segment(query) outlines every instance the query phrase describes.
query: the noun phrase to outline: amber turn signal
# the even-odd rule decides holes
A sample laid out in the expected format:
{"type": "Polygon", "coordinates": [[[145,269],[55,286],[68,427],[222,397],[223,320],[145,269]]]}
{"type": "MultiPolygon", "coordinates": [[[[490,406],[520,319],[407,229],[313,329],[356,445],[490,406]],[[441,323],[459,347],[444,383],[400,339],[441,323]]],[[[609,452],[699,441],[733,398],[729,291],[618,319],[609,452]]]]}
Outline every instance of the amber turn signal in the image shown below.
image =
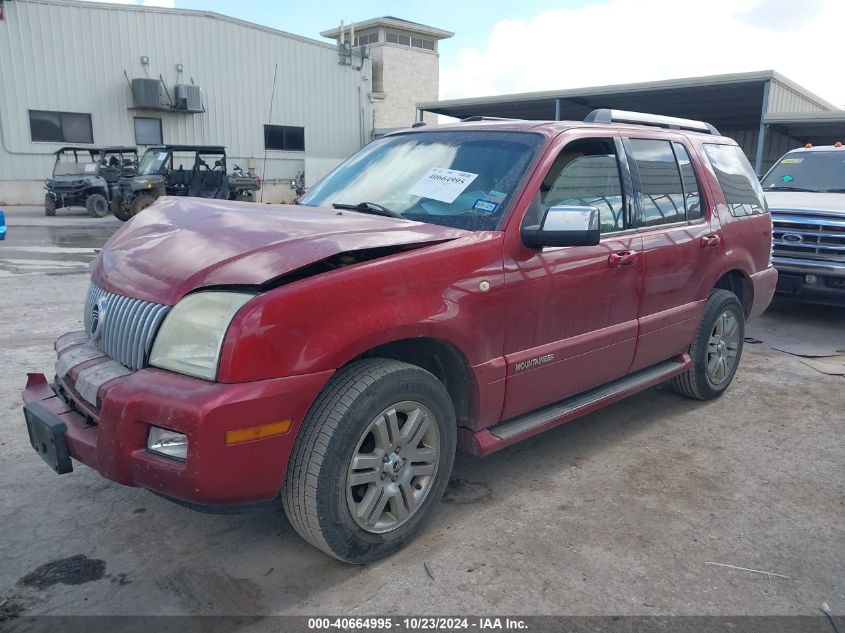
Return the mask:
{"type": "Polygon", "coordinates": [[[226,432],[226,444],[230,445],[242,443],[283,434],[289,431],[292,423],[291,420],[283,420],[257,426],[232,430],[226,432]]]}

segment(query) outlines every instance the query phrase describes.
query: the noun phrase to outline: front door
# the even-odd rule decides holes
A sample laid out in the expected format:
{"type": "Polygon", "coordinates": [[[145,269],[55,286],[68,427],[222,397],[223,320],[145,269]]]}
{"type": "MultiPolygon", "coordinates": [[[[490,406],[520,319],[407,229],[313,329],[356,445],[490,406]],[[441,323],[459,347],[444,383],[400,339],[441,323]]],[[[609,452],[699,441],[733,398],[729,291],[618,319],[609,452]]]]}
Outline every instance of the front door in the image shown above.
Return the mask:
{"type": "Polygon", "coordinates": [[[638,301],[642,274],[641,237],[631,225],[631,200],[630,179],[620,139],[605,135],[558,142],[561,146],[536,193],[535,201],[523,220],[523,225],[538,224],[542,211],[556,205],[592,206],[599,208],[602,234],[600,245],[533,249],[512,241],[505,256],[505,278],[508,295],[505,330],[505,356],[507,365],[506,396],[502,418],[507,419],[624,376],[629,370],[636,346],[638,301]]]}

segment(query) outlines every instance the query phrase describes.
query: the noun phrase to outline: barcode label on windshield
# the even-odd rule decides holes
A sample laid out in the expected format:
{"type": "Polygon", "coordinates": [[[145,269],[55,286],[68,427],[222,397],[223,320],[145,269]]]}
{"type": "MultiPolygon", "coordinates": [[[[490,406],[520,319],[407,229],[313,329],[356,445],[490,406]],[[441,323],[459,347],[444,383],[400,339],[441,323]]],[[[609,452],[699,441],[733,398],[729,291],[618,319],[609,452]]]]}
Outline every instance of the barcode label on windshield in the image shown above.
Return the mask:
{"type": "Polygon", "coordinates": [[[451,204],[472,182],[479,175],[476,174],[443,168],[433,167],[406,193],[410,195],[432,199],[451,204]]]}

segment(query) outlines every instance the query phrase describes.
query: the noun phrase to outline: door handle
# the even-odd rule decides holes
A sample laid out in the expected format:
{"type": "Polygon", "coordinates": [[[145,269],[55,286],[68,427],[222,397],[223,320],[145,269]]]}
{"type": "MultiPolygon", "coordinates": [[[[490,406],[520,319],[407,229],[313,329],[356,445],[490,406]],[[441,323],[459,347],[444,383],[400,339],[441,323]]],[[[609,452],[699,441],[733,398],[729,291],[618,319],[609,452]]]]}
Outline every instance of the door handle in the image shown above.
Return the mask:
{"type": "Polygon", "coordinates": [[[716,248],[720,243],[721,239],[718,234],[708,234],[700,238],[700,247],[703,249],[716,248]]]}
{"type": "Polygon", "coordinates": [[[628,267],[633,266],[637,258],[637,251],[620,251],[609,254],[608,263],[610,267],[615,268],[628,267]]]}

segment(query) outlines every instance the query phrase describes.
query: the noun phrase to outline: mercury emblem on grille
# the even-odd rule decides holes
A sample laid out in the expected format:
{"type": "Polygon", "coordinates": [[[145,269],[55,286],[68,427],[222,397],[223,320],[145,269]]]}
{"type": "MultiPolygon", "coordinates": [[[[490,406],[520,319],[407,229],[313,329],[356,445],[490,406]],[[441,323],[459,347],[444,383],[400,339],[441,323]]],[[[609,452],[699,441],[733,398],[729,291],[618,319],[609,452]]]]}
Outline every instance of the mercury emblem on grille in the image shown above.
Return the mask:
{"type": "Polygon", "coordinates": [[[91,338],[94,340],[98,340],[102,333],[107,312],[108,303],[103,297],[93,306],[90,331],[91,338]]]}

